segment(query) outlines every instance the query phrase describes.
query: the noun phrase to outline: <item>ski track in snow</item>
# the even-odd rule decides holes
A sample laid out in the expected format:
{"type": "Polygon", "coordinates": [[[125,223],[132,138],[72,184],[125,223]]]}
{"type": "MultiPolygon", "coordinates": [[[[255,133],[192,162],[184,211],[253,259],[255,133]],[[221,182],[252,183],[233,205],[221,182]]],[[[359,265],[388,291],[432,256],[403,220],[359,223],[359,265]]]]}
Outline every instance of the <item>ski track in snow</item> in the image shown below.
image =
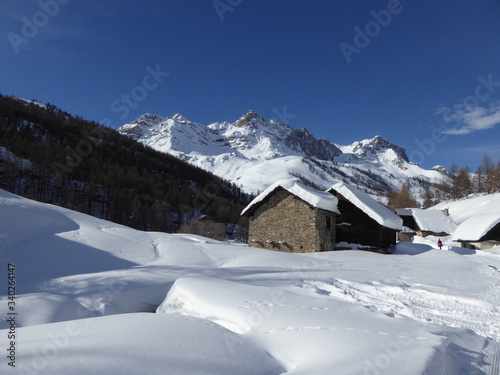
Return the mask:
{"type": "Polygon", "coordinates": [[[476,299],[439,293],[419,288],[420,284],[412,285],[403,281],[400,286],[385,285],[379,282],[361,283],[341,279],[319,280],[308,280],[296,286],[303,289],[311,291],[320,296],[362,305],[370,309],[380,311],[390,316],[401,315],[420,321],[429,322],[452,327],[467,328],[478,334],[500,342],[500,324],[492,324],[492,322],[500,322],[500,296],[498,292],[498,277],[494,273],[500,272],[493,266],[485,265],[478,267],[478,276],[486,280],[489,287],[476,299]]]}

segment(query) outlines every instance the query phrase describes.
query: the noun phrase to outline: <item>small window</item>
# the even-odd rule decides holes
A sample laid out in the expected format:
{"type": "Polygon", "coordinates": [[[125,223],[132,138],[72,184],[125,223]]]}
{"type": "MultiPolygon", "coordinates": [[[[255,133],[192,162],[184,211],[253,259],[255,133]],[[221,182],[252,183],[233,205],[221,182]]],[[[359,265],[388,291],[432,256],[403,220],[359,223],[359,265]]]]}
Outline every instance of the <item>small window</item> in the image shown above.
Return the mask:
{"type": "Polygon", "coordinates": [[[326,229],[331,229],[331,218],[327,216],[326,219],[326,229]]]}

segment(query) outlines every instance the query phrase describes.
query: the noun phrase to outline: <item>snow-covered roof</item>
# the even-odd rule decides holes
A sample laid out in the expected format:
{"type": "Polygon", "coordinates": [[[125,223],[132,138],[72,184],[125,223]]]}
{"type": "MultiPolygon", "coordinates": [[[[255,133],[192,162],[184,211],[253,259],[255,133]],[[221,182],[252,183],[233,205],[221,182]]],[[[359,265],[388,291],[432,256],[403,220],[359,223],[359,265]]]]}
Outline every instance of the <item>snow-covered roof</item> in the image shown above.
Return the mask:
{"type": "Polygon", "coordinates": [[[259,204],[277,189],[280,188],[284,189],[295,196],[301,199],[313,207],[327,211],[339,213],[337,206],[338,202],[337,198],[327,192],[321,192],[306,186],[296,178],[277,181],[260,194],[253,200],[249,204],[242,212],[241,215],[243,215],[253,207],[259,204]]]}
{"type": "Polygon", "coordinates": [[[395,211],[398,216],[413,216],[412,213],[412,209],[410,208],[397,208],[395,211]]]}
{"type": "Polygon", "coordinates": [[[447,201],[440,203],[430,209],[441,210],[447,208],[452,219],[458,224],[470,217],[481,215],[486,215],[494,213],[500,213],[500,193],[493,193],[495,194],[490,194],[470,196],[456,201],[447,201]]]}
{"type": "Polygon", "coordinates": [[[403,230],[403,223],[401,218],[386,207],[374,199],[366,193],[352,186],[342,182],[338,182],[330,187],[329,191],[334,190],[341,194],[345,198],[364,212],[371,218],[381,225],[392,229],[399,230],[403,230]]]}
{"type": "Polygon", "coordinates": [[[457,226],[449,216],[445,215],[442,211],[438,210],[428,210],[413,208],[408,208],[404,209],[397,209],[396,213],[401,216],[412,216],[421,231],[429,231],[437,233],[441,233],[441,232],[450,234],[453,233],[457,226]]]}
{"type": "Polygon", "coordinates": [[[470,217],[465,220],[459,225],[455,231],[452,236],[452,241],[479,241],[483,237],[500,222],[500,213],[492,213],[494,214],[481,215],[470,217]]]}

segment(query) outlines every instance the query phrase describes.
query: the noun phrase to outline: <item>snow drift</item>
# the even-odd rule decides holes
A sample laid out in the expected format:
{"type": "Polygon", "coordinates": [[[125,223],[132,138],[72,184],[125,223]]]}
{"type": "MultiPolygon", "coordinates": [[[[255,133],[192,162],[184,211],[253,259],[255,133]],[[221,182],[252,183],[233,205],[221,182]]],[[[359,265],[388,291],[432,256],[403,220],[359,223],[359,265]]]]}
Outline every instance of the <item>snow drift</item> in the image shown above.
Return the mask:
{"type": "MultiPolygon", "coordinates": [[[[0,373],[5,374],[172,374],[413,374],[498,374],[500,331],[500,295],[500,252],[498,248],[491,251],[460,253],[457,248],[438,250],[430,239],[421,239],[422,244],[400,243],[392,256],[360,251],[346,251],[315,254],[287,254],[214,241],[199,236],[141,232],[65,209],[24,199],[0,190],[0,268],[6,271],[8,262],[16,265],[16,369],[0,362],[0,373]]],[[[0,295],[0,349],[9,349],[8,297],[0,295]]]]}

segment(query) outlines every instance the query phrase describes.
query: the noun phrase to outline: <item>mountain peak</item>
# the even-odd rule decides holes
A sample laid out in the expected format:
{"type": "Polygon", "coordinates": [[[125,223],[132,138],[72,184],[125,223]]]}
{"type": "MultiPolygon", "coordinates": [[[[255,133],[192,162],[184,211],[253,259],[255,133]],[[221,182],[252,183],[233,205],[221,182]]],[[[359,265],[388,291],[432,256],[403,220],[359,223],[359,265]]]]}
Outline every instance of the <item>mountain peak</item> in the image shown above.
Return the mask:
{"type": "Polygon", "coordinates": [[[165,121],[165,118],[159,115],[155,114],[145,113],[139,117],[135,120],[130,123],[133,124],[140,124],[149,125],[149,126],[158,124],[165,121]]]}
{"type": "Polygon", "coordinates": [[[375,135],[372,139],[372,140],[377,141],[382,141],[389,142],[386,139],[379,135],[375,135]]]}
{"type": "Polygon", "coordinates": [[[384,138],[379,135],[377,135],[371,139],[370,143],[376,148],[391,148],[392,144],[384,138]]]}
{"type": "Polygon", "coordinates": [[[369,152],[376,154],[384,152],[388,150],[393,150],[396,155],[401,159],[408,162],[409,160],[406,154],[406,149],[403,147],[395,145],[391,143],[384,138],[378,135],[377,135],[371,139],[366,139],[362,141],[356,142],[353,145],[352,152],[362,155],[365,155],[369,152]]]}
{"type": "Polygon", "coordinates": [[[251,125],[257,120],[259,120],[266,121],[254,111],[252,110],[248,110],[246,114],[239,118],[234,124],[234,126],[239,127],[243,127],[251,125]]]}
{"type": "Polygon", "coordinates": [[[244,117],[251,117],[256,118],[254,117],[259,117],[259,115],[254,111],[250,109],[251,110],[248,110],[246,114],[245,113],[244,117]]]}
{"type": "Polygon", "coordinates": [[[437,171],[448,177],[452,178],[454,177],[452,173],[445,168],[445,167],[441,165],[437,165],[433,167],[432,170],[437,171]]]}
{"type": "Polygon", "coordinates": [[[175,114],[170,118],[179,122],[186,122],[190,121],[186,119],[182,114],[178,113],[175,114]]]}

